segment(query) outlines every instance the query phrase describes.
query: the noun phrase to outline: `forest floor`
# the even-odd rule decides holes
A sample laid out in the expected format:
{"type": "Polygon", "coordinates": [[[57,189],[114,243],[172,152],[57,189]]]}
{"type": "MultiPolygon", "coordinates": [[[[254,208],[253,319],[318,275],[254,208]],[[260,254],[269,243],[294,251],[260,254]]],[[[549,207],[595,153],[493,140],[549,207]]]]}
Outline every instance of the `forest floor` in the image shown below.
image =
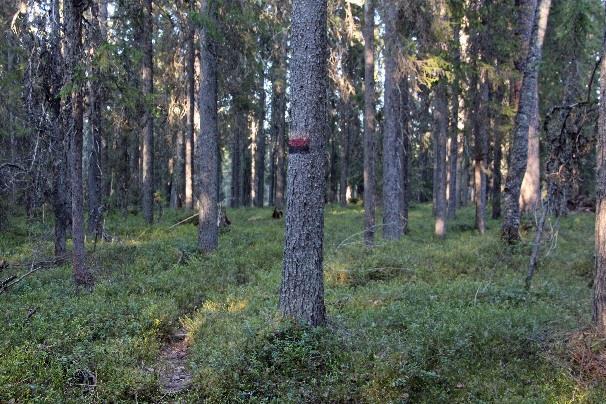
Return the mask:
{"type": "MultiPolygon", "coordinates": [[[[110,216],[106,226],[114,241],[89,246],[89,260],[97,282],[92,292],[75,291],[69,265],[40,270],[0,294],[0,401],[93,402],[139,401],[144,402],[425,402],[606,402],[606,341],[594,338],[588,330],[593,266],[593,214],[575,213],[562,220],[557,239],[547,245],[529,292],[524,286],[531,234],[525,234],[525,241],[514,249],[503,246],[499,239],[499,221],[489,221],[486,236],[473,231],[473,209],[463,209],[449,225],[446,240],[434,239],[430,205],[417,205],[410,212],[410,233],[399,242],[379,242],[371,252],[364,248],[361,239],[362,207],[326,206],[325,268],[326,298],[329,326],[311,330],[280,319],[277,309],[281,271],[283,220],[273,220],[269,209],[227,210],[233,225],[221,235],[219,251],[205,257],[196,252],[196,227],[187,224],[168,229],[188,213],[167,211],[154,227],[146,227],[141,216],[110,216]]],[[[52,254],[52,225],[15,217],[9,233],[0,235],[0,257],[12,265],[0,271],[0,281],[29,270],[27,263],[52,254]]]]}

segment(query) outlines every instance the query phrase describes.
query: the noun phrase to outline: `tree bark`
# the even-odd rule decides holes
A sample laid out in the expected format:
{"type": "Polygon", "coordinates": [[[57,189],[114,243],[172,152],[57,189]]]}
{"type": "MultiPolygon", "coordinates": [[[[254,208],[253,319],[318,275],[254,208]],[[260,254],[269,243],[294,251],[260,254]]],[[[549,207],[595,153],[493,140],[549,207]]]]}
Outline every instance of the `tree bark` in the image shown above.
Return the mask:
{"type": "MultiPolygon", "coordinates": [[[[231,150],[230,149],[231,159],[231,185],[230,206],[233,208],[239,208],[242,204],[243,178],[243,169],[242,165],[243,155],[243,139],[246,128],[246,112],[237,105],[232,106],[232,115],[234,116],[235,122],[233,128],[231,150]]],[[[233,97],[236,99],[239,97],[233,97]]]]}
{"type": "Polygon", "coordinates": [[[254,180],[255,192],[254,207],[263,207],[265,191],[265,166],[266,140],[264,126],[266,111],[265,105],[266,99],[266,95],[264,86],[265,78],[265,74],[262,74],[259,92],[259,98],[258,123],[255,141],[255,176],[254,180]]]}
{"type": "Polygon", "coordinates": [[[367,0],[365,4],[363,36],[364,36],[364,170],[363,174],[364,188],[364,239],[367,247],[373,247],[374,243],[375,227],[375,222],[376,174],[375,129],[375,84],[374,47],[375,25],[374,17],[375,11],[375,0],[367,0]]]}
{"type": "Polygon", "coordinates": [[[74,280],[77,286],[90,286],[92,282],[92,276],[85,264],[86,254],[84,240],[83,189],[82,161],[83,141],[83,99],[81,83],[77,82],[76,72],[77,66],[82,57],[82,17],[83,11],[81,2],[77,0],[68,0],[64,2],[65,44],[66,64],[64,81],[66,85],[71,87],[71,100],[66,106],[71,112],[67,121],[68,125],[65,132],[71,134],[70,151],[71,189],[73,253],[72,259],[74,280]]]}
{"type": "MultiPolygon", "coordinates": [[[[104,144],[101,121],[103,112],[103,92],[100,83],[99,70],[96,63],[92,62],[92,78],[89,82],[89,117],[91,153],[89,160],[88,179],[88,233],[96,238],[102,238],[103,229],[104,185],[103,173],[105,173],[106,167],[103,160],[104,144]]],[[[91,3],[91,19],[93,41],[92,48],[93,56],[105,40],[103,33],[99,2],[96,0],[91,3]]]]}
{"type": "Polygon", "coordinates": [[[474,136],[474,151],[475,155],[474,172],[474,184],[475,214],[475,228],[483,235],[486,228],[487,176],[488,160],[488,121],[489,83],[485,73],[480,76],[479,88],[475,108],[476,114],[474,136]]]}
{"type": "MultiPolygon", "coordinates": [[[[185,141],[185,184],[184,205],[186,209],[193,209],[193,203],[194,153],[194,135],[195,125],[194,121],[195,113],[195,76],[194,72],[195,66],[195,41],[194,43],[195,33],[194,24],[190,17],[188,20],[188,28],[186,44],[187,48],[186,74],[187,88],[187,110],[186,114],[187,124],[187,133],[185,141]]],[[[189,5],[190,14],[194,12],[194,1],[190,0],[189,5]]]]}
{"type": "Polygon", "coordinates": [[[291,42],[293,51],[291,76],[292,90],[292,128],[289,141],[290,154],[288,161],[286,224],[283,274],[280,296],[280,309],[284,315],[312,326],[324,325],[326,321],[323,280],[323,233],[325,193],[325,157],[327,74],[327,0],[293,0],[291,42]]]}
{"type": "MultiPolygon", "coordinates": [[[[216,45],[208,27],[204,26],[200,32],[201,58],[200,114],[201,124],[200,133],[197,140],[196,151],[199,170],[195,173],[197,178],[196,182],[199,186],[198,193],[199,216],[198,239],[198,249],[206,254],[216,249],[218,245],[218,175],[219,166],[218,161],[218,135],[217,100],[217,68],[216,45]]],[[[201,15],[207,19],[209,24],[216,24],[216,3],[212,0],[202,0],[201,9],[201,15]]]]}
{"type": "Polygon", "coordinates": [[[493,175],[492,198],[492,218],[497,219],[501,217],[501,198],[502,176],[501,170],[502,158],[502,137],[501,128],[503,125],[503,118],[502,107],[504,96],[504,90],[502,84],[498,89],[496,94],[496,111],[491,114],[492,122],[492,131],[494,135],[493,150],[493,175]]]}
{"type": "Polygon", "coordinates": [[[542,57],[542,41],[546,27],[551,0],[539,0],[535,12],[530,45],[525,65],[518,109],[516,116],[510,156],[509,168],[505,188],[505,215],[502,227],[502,238],[510,244],[519,240],[520,210],[519,201],[521,189],[522,179],[526,170],[528,155],[528,139],[536,104],[539,69],[540,62],[542,57]]]}
{"type": "Polygon", "coordinates": [[[435,185],[435,224],[434,233],[437,237],[442,238],[446,235],[447,207],[446,192],[446,177],[447,169],[446,164],[448,121],[448,103],[445,83],[439,83],[437,86],[434,99],[434,129],[436,142],[435,149],[435,168],[436,172],[435,177],[436,184],[435,185]]]}
{"type": "Polygon", "coordinates": [[[453,56],[456,71],[452,85],[452,90],[450,98],[450,105],[451,103],[449,124],[450,142],[449,154],[448,158],[449,162],[449,176],[448,211],[447,218],[455,218],[458,204],[457,195],[458,197],[457,180],[458,151],[459,147],[458,142],[459,100],[460,90],[459,77],[459,73],[458,69],[461,61],[460,48],[460,22],[456,21],[453,28],[453,56]]]}
{"type": "Polygon", "coordinates": [[[596,161],[597,165],[596,176],[596,210],[595,233],[595,259],[596,273],[594,282],[593,297],[593,321],[601,335],[606,335],[606,33],[605,31],[602,47],[602,57],[600,65],[600,93],[596,161]]]}
{"type": "Polygon", "coordinates": [[[275,156],[275,169],[274,206],[278,209],[282,209],[284,205],[285,179],[286,175],[285,169],[286,145],[286,123],[285,119],[286,107],[286,38],[283,38],[276,42],[272,56],[274,65],[272,75],[273,84],[272,107],[272,129],[273,145],[275,156]]]}
{"type": "Polygon", "coordinates": [[[141,86],[143,99],[142,132],[142,205],[144,218],[148,224],[153,224],[153,195],[154,191],[153,174],[153,115],[152,111],[153,105],[153,66],[153,56],[152,33],[153,29],[152,8],[152,0],[142,0],[141,8],[142,12],[142,24],[141,47],[143,55],[140,74],[141,78],[141,86]]]}
{"type": "Polygon", "coordinates": [[[398,84],[397,59],[397,20],[398,8],[392,5],[385,5],[385,40],[386,44],[385,57],[384,109],[383,166],[383,237],[387,240],[399,240],[403,233],[403,228],[401,214],[401,190],[400,149],[399,145],[400,133],[399,121],[400,117],[398,84]]]}
{"type": "Polygon", "coordinates": [[[400,170],[401,182],[400,205],[400,212],[404,234],[408,231],[408,221],[410,190],[409,170],[410,146],[411,120],[411,112],[410,93],[408,77],[404,76],[400,80],[399,88],[400,92],[400,141],[401,145],[399,153],[400,155],[400,170]]]}

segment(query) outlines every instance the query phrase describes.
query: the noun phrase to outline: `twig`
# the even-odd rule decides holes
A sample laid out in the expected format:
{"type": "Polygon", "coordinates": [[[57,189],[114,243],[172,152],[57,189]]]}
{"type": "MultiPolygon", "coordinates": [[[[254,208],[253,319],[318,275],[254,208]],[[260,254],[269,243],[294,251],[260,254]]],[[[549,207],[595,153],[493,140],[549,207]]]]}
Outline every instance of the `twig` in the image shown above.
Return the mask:
{"type": "Polygon", "coordinates": [[[179,222],[175,224],[174,224],[167,229],[170,230],[177,226],[186,222],[192,219],[197,216],[198,216],[198,213],[195,214],[187,218],[182,220],[179,222]]]}

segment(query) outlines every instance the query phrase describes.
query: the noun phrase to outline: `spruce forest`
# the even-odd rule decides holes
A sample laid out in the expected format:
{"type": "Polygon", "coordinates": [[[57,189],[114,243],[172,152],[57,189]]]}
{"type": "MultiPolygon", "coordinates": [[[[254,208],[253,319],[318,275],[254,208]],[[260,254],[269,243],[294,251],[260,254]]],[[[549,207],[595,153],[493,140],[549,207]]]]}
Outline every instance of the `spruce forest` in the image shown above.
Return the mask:
{"type": "Polygon", "coordinates": [[[606,3],[602,0],[3,0],[0,4],[0,403],[104,403],[108,402],[195,403],[606,403],[606,3]]]}

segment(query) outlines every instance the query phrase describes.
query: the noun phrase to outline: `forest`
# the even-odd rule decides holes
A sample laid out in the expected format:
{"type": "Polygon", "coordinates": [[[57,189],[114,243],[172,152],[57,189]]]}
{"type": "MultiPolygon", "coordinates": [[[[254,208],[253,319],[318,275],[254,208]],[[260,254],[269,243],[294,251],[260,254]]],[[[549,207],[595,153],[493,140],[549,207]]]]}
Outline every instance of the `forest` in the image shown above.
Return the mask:
{"type": "Polygon", "coordinates": [[[200,402],[219,403],[606,403],[606,3],[602,0],[3,0],[0,4],[0,403],[200,402]]]}

